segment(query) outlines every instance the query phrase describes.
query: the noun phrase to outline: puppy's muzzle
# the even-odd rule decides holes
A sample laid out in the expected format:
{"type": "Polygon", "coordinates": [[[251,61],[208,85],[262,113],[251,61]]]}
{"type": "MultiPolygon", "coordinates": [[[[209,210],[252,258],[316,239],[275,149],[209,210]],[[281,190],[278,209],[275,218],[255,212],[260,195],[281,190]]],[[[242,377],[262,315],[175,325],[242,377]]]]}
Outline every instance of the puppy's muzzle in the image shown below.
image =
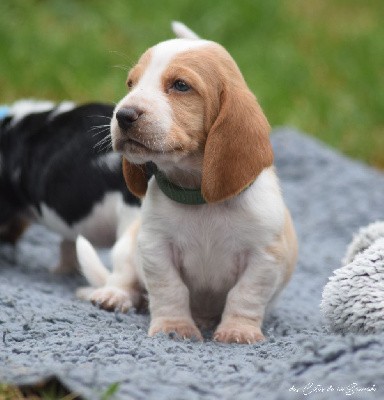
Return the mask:
{"type": "Polygon", "coordinates": [[[132,128],[135,123],[143,113],[142,111],[136,108],[132,107],[123,107],[117,111],[116,116],[117,121],[119,126],[123,133],[128,131],[128,130],[132,128]]]}
{"type": "Polygon", "coordinates": [[[116,118],[119,128],[118,140],[116,141],[115,148],[117,150],[124,150],[126,145],[128,144],[135,147],[135,151],[138,149],[152,150],[149,145],[145,128],[146,124],[145,118],[141,117],[145,113],[137,107],[121,107],[116,113],[116,118]]]}

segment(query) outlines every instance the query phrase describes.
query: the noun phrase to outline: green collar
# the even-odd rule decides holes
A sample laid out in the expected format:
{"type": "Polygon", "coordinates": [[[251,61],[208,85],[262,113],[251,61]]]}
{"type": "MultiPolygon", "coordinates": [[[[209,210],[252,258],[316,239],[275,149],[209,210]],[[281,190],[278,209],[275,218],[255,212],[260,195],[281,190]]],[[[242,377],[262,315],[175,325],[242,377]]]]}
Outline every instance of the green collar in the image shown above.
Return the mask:
{"type": "Polygon", "coordinates": [[[190,189],[181,187],[169,181],[164,174],[160,170],[156,170],[154,174],[157,183],[162,192],[170,199],[179,203],[189,205],[198,205],[207,204],[201,193],[201,189],[190,189]]]}

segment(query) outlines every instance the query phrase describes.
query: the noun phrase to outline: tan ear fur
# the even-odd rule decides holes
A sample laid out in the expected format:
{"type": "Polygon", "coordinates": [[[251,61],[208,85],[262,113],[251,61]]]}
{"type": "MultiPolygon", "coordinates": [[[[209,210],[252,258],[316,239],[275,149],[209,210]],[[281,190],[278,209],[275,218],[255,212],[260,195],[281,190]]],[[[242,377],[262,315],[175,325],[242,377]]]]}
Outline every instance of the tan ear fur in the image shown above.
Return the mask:
{"type": "Polygon", "coordinates": [[[270,126],[255,97],[243,82],[234,80],[231,84],[225,81],[221,95],[221,107],[218,115],[208,134],[204,154],[202,184],[202,194],[207,202],[217,202],[227,199],[240,193],[254,181],[263,169],[273,164],[273,152],[269,138],[270,126]]]}
{"type": "Polygon", "coordinates": [[[140,198],[144,196],[147,190],[148,184],[146,174],[146,169],[145,165],[139,165],[133,164],[128,161],[123,156],[123,172],[124,178],[128,188],[135,196],[140,198]]]}

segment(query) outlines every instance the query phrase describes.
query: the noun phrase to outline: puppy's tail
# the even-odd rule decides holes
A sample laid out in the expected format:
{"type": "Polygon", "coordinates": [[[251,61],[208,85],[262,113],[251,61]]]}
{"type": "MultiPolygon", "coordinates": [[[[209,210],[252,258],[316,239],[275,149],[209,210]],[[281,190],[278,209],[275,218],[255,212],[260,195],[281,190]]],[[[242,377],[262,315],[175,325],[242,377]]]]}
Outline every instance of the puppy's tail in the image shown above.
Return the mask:
{"type": "Polygon", "coordinates": [[[96,287],[101,287],[105,285],[110,274],[108,270],[103,264],[96,251],[89,241],[83,237],[84,236],[79,235],[76,241],[76,249],[78,261],[80,265],[81,271],[91,286],[96,287]]]}
{"type": "Polygon", "coordinates": [[[172,29],[175,34],[177,38],[191,39],[193,40],[200,39],[200,37],[183,23],[177,21],[173,21],[171,25],[172,29]]]}

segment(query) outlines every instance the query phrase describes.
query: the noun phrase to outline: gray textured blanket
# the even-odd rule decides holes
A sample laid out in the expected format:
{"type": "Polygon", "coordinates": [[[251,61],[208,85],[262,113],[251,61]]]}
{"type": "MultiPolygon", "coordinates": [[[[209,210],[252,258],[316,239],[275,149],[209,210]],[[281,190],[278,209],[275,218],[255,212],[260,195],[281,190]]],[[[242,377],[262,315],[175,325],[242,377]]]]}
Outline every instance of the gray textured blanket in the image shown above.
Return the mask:
{"type": "Polygon", "coordinates": [[[148,315],[109,313],[74,298],[74,289],[84,282],[81,277],[60,277],[50,274],[49,269],[57,258],[57,237],[40,226],[33,226],[18,244],[16,251],[6,245],[0,245],[0,382],[25,383],[53,374],[68,387],[89,399],[98,399],[106,388],[114,382],[120,382],[115,398],[128,399],[300,399],[341,399],[349,395],[355,399],[384,399],[384,335],[336,335],[327,331],[321,318],[319,308],[323,286],[334,269],[340,267],[340,261],[353,234],[359,227],[384,217],[384,175],[341,156],[314,140],[287,129],[277,129],[272,136],[278,170],[286,200],[292,212],[300,241],[300,258],[294,277],[263,326],[268,341],[254,345],[225,345],[215,343],[208,339],[203,343],[174,341],[164,336],[149,339],[146,334],[149,322],[148,315]]]}

